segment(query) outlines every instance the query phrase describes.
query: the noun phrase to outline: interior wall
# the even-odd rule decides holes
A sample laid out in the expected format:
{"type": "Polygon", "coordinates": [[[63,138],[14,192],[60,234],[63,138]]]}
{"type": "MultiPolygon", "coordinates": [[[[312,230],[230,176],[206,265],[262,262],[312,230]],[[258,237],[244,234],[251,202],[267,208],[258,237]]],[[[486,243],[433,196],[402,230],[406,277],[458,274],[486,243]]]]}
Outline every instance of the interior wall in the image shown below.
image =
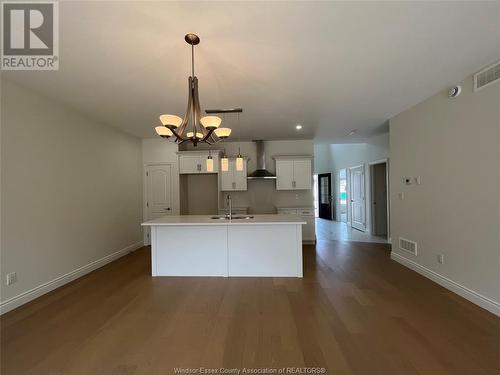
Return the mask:
{"type": "Polygon", "coordinates": [[[462,94],[454,99],[449,99],[445,90],[394,117],[390,122],[391,164],[391,230],[393,238],[393,253],[451,281],[459,292],[467,288],[471,291],[469,297],[473,295],[492,310],[496,305],[496,314],[500,313],[500,180],[500,84],[497,83],[473,93],[472,84],[473,79],[470,75],[462,83],[462,94]],[[418,242],[418,256],[414,255],[398,248],[397,243],[399,236],[418,242]],[[420,176],[421,184],[404,185],[403,176],[420,176]],[[439,264],[437,257],[440,253],[444,255],[444,264],[439,264]],[[405,194],[404,200],[399,199],[401,192],[405,194]]]}
{"type": "Polygon", "coordinates": [[[12,300],[44,284],[121,250],[140,245],[142,240],[140,223],[142,215],[141,140],[109,126],[97,123],[62,104],[2,79],[1,120],[1,297],[2,303],[12,300]],[[12,272],[17,272],[17,282],[9,286],[5,285],[5,275],[12,272]]]}
{"type": "MultiPolygon", "coordinates": [[[[224,193],[220,201],[221,206],[225,207],[227,194],[231,195],[233,202],[233,206],[245,206],[249,207],[249,213],[257,214],[276,213],[276,207],[285,206],[302,206],[313,207],[313,190],[279,191],[275,188],[276,184],[275,180],[248,180],[248,191],[224,193]]],[[[312,140],[286,140],[282,141],[265,141],[266,161],[266,169],[275,174],[275,161],[271,158],[276,155],[314,155],[314,146],[312,140]]],[[[256,146],[254,142],[222,142],[210,147],[219,150],[225,149],[228,156],[233,157],[238,154],[238,148],[243,156],[249,157],[247,168],[249,173],[253,172],[256,168],[256,146]]],[[[207,149],[207,145],[198,145],[196,149],[207,149]]],[[[196,148],[190,146],[185,149],[192,150],[196,148]]]]}
{"type": "Polygon", "coordinates": [[[314,174],[331,173],[332,169],[332,163],[330,151],[330,144],[314,144],[314,174]]]}
{"type": "Polygon", "coordinates": [[[330,144],[330,156],[333,167],[333,170],[337,171],[344,168],[348,168],[374,161],[387,158],[389,155],[389,133],[379,134],[368,139],[366,143],[350,144],[330,144]]]}
{"type": "Polygon", "coordinates": [[[218,202],[216,198],[218,197],[218,181],[217,174],[190,174],[181,176],[186,180],[185,189],[181,195],[186,197],[186,211],[180,214],[193,215],[214,215],[218,214],[218,202]],[[207,199],[207,197],[213,197],[216,199],[207,199]]]}

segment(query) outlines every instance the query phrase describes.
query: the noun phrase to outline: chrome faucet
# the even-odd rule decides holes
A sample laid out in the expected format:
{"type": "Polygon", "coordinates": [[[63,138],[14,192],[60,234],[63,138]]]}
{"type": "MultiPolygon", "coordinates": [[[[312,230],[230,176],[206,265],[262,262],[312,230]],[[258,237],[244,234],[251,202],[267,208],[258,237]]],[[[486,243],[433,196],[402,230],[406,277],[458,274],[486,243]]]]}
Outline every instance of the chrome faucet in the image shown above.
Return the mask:
{"type": "Polygon", "coordinates": [[[226,200],[227,198],[227,202],[229,209],[229,214],[228,212],[229,220],[232,220],[232,199],[230,195],[228,193],[226,200]]]}

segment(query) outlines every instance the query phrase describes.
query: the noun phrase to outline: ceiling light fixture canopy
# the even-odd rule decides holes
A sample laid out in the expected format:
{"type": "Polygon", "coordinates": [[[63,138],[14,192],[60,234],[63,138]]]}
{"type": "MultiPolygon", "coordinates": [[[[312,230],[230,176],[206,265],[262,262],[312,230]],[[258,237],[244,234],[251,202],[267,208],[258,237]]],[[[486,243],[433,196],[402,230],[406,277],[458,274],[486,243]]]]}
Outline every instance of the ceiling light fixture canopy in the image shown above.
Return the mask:
{"type": "Polygon", "coordinates": [[[184,118],[175,115],[167,114],[162,114],[159,118],[163,126],[156,126],[155,130],[158,135],[164,138],[169,138],[175,135],[175,142],[179,144],[189,141],[195,146],[200,142],[206,143],[210,145],[214,144],[220,140],[229,137],[232,129],[228,128],[220,127],[222,121],[220,117],[213,115],[201,117],[200,105],[198,91],[198,80],[194,72],[194,46],[200,43],[200,38],[196,35],[191,33],[186,35],[184,39],[191,47],[191,56],[192,74],[188,79],[188,101],[186,113],[184,118]]]}

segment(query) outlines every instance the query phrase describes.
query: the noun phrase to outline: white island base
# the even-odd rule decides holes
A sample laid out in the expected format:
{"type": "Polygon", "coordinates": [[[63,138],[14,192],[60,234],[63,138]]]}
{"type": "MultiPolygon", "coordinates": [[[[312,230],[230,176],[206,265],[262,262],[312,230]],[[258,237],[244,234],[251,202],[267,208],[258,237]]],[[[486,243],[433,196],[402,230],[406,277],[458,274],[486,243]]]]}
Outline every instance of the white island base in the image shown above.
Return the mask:
{"type": "Polygon", "coordinates": [[[294,215],[255,215],[253,219],[244,219],[228,221],[215,220],[208,216],[191,216],[166,216],[142,224],[151,227],[152,276],[208,276],[231,277],[303,277],[302,250],[302,233],[301,226],[306,223],[299,217],[294,215]]]}

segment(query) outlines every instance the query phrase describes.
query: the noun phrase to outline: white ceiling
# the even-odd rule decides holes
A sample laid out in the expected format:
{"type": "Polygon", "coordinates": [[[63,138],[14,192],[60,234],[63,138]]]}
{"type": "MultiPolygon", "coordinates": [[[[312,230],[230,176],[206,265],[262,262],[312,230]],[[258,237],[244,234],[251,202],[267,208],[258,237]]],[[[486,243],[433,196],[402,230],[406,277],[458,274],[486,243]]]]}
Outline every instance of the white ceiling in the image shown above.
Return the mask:
{"type": "MultiPolygon", "coordinates": [[[[2,76],[60,100],[96,119],[141,137],[153,137],[158,115],[165,113],[184,114],[187,98],[187,78],[190,72],[190,50],[183,38],[188,31],[200,35],[201,43],[196,50],[196,74],[199,79],[201,108],[244,107],[241,119],[241,140],[314,138],[318,142],[359,142],[371,134],[385,130],[388,118],[455,83],[483,66],[500,58],[500,2],[436,2],[432,3],[402,2],[329,3],[325,2],[238,3],[103,2],[61,2],[60,7],[60,70],[55,72],[3,72],[2,76]],[[346,137],[351,129],[358,129],[358,136],[346,137]],[[297,123],[304,125],[301,132],[294,130],[297,123]]],[[[233,140],[238,140],[238,130],[233,116],[225,119],[227,125],[235,129],[233,140]]]]}

